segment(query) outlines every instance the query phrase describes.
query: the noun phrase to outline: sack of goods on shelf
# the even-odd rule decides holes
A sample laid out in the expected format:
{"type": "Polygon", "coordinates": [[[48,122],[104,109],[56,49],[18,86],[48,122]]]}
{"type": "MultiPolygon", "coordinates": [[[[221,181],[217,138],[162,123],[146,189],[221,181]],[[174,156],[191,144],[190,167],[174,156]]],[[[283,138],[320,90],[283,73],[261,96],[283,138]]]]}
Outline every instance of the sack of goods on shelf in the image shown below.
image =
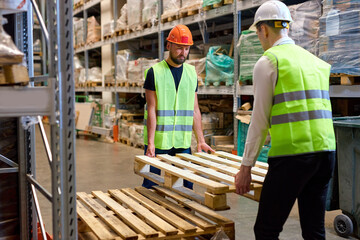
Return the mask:
{"type": "Polygon", "coordinates": [[[157,19],[158,13],[158,1],[156,0],[146,0],[142,3],[144,4],[142,11],[142,21],[143,25],[148,24],[148,27],[151,27],[155,25],[155,23],[159,20],[157,19]]]}
{"type": "Polygon", "coordinates": [[[178,18],[178,13],[180,9],[181,3],[181,1],[179,0],[166,0],[168,1],[163,1],[163,13],[161,16],[161,20],[164,21],[169,21],[166,19],[171,18],[171,20],[174,20],[178,18]]]}
{"type": "Polygon", "coordinates": [[[142,30],[141,19],[142,21],[142,14],[143,4],[143,0],[128,0],[127,3],[127,20],[129,28],[133,31],[142,30]]]}
{"type": "Polygon", "coordinates": [[[134,146],[143,146],[143,131],[144,127],[143,122],[143,115],[142,113],[126,110],[118,110],[119,112],[120,120],[118,121],[119,129],[119,137],[120,141],[129,145],[131,144],[134,146]]]}
{"type": "Polygon", "coordinates": [[[137,146],[143,146],[144,144],[144,125],[142,124],[133,124],[129,126],[129,140],[132,145],[137,146]]]}
{"type": "Polygon", "coordinates": [[[318,55],[319,30],[319,19],[321,16],[321,3],[317,0],[311,0],[300,4],[289,6],[289,10],[290,10],[293,21],[290,25],[289,37],[290,37],[294,40],[296,44],[316,55],[318,55]]]}
{"type": "Polygon", "coordinates": [[[21,83],[26,84],[29,80],[29,78],[26,66],[23,63],[24,58],[24,54],[18,49],[12,40],[11,36],[7,34],[3,28],[3,24],[7,24],[7,20],[0,15],[0,84],[8,84],[21,83]]]}
{"type": "Polygon", "coordinates": [[[100,82],[98,83],[102,82],[102,71],[100,67],[93,67],[89,69],[88,70],[88,76],[87,81],[90,82],[100,82]]]}
{"type": "Polygon", "coordinates": [[[75,54],[74,58],[73,63],[74,61],[74,81],[76,84],[80,83],[84,83],[85,81],[85,71],[81,62],[79,58],[75,54]],[[81,81],[80,80],[80,76],[82,71],[83,71],[83,75],[81,81]]]}
{"type": "Polygon", "coordinates": [[[360,2],[351,0],[335,0],[331,1],[323,1],[324,11],[323,15],[320,19],[320,42],[319,57],[332,65],[331,72],[334,73],[341,73],[359,76],[360,74],[360,59],[359,61],[360,51],[359,45],[360,39],[360,2]]]}
{"type": "Polygon", "coordinates": [[[115,31],[122,34],[124,34],[120,32],[126,29],[128,24],[127,23],[127,4],[125,3],[121,9],[120,12],[120,16],[117,20],[116,22],[116,26],[115,31]]]}
{"type": "Polygon", "coordinates": [[[73,33],[74,39],[74,46],[77,47],[83,46],[85,42],[84,41],[84,19],[82,18],[73,18],[73,23],[74,35],[73,33]]]}
{"type": "Polygon", "coordinates": [[[115,123],[116,118],[115,113],[115,105],[110,103],[104,103],[102,109],[103,107],[103,116],[104,114],[103,123],[103,127],[108,129],[112,129],[115,123]]]}
{"type": "Polygon", "coordinates": [[[104,39],[111,37],[112,37],[115,31],[114,26],[114,20],[111,20],[111,21],[103,25],[103,35],[104,39]]]}
{"type": "Polygon", "coordinates": [[[205,85],[211,85],[215,86],[224,85],[228,86],[233,85],[234,69],[234,60],[230,57],[228,55],[230,47],[229,45],[224,45],[222,46],[216,46],[210,47],[206,57],[206,72],[205,85]]]}
{"type": "Polygon", "coordinates": [[[127,73],[128,63],[130,58],[131,50],[127,49],[118,51],[116,59],[117,67],[116,81],[123,82],[127,81],[127,73]]]}
{"type": "Polygon", "coordinates": [[[89,44],[97,42],[101,40],[101,28],[98,22],[94,16],[92,16],[87,19],[87,36],[86,43],[89,44]]]}
{"type": "Polygon", "coordinates": [[[252,85],[252,78],[254,65],[263,54],[264,52],[260,42],[256,33],[256,32],[248,30],[244,30],[246,31],[242,31],[238,42],[237,47],[240,59],[239,61],[240,65],[239,74],[239,81],[243,84],[247,84],[252,85]]]}
{"type": "Polygon", "coordinates": [[[195,66],[196,74],[197,72],[198,81],[198,85],[200,86],[204,85],[205,75],[206,77],[205,65],[206,61],[206,57],[198,59],[194,59],[188,60],[185,62],[191,65],[195,66]]]}
{"type": "Polygon", "coordinates": [[[139,59],[131,61],[128,62],[128,71],[127,69],[128,77],[128,82],[131,83],[137,83],[138,85],[142,85],[144,82],[144,71],[148,68],[149,68],[158,62],[160,61],[157,59],[153,59],[139,58],[139,59]]]}

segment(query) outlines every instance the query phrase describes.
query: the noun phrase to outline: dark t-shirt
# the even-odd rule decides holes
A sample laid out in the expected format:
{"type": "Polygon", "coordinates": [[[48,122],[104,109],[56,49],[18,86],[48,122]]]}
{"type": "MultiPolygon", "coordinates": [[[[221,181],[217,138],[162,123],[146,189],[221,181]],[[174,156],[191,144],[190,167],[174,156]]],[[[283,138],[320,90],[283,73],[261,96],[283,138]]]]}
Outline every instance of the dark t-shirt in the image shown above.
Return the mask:
{"type": "MultiPolygon", "coordinates": [[[[156,91],[154,79],[154,72],[152,67],[148,70],[144,85],[144,88],[148,90],[156,91]]],[[[172,66],[168,64],[168,65],[173,76],[177,92],[178,88],[181,78],[183,70],[183,64],[182,66],[177,68],[172,66]]],[[[196,93],[198,90],[198,83],[195,91],[196,93]]]]}

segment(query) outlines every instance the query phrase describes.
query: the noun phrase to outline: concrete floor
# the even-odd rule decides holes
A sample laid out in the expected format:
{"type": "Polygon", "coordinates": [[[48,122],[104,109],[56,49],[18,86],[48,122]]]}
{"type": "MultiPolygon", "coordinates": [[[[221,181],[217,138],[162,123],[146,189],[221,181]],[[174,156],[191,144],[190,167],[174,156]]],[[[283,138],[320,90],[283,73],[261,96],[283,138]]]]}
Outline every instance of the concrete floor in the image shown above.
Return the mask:
{"type": "MultiPolygon", "coordinates": [[[[133,160],[135,155],[142,155],[144,150],[135,148],[119,143],[114,144],[102,142],[97,139],[82,136],[76,140],[76,191],[89,193],[94,190],[100,190],[105,191],[109,189],[140,186],[142,182],[142,178],[134,174],[133,169],[133,160]]],[[[224,211],[219,211],[222,215],[234,221],[236,225],[236,240],[245,240],[254,239],[253,227],[257,213],[258,203],[249,199],[233,194],[228,194],[228,203],[231,209],[224,211]]],[[[51,192],[51,183],[50,172],[40,134],[37,128],[36,133],[37,179],[42,184],[51,192]]],[[[296,206],[294,206],[281,234],[279,239],[302,239],[300,226],[296,206]]],[[[52,234],[51,205],[45,198],[38,194],[42,213],[47,233],[52,234]]],[[[336,235],[332,226],[334,217],[342,212],[340,211],[326,212],[326,227],[327,239],[331,240],[336,239],[344,239],[336,235]]]]}

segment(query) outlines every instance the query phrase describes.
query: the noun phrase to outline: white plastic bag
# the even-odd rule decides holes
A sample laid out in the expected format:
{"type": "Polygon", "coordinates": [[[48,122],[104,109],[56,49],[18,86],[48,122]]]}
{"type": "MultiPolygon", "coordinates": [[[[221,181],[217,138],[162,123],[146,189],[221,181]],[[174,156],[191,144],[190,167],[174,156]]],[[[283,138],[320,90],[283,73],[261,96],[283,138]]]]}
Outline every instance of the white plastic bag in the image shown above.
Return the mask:
{"type": "Polygon", "coordinates": [[[216,232],[215,235],[209,240],[230,240],[230,239],[226,234],[223,229],[222,227],[221,229],[216,232]]]}

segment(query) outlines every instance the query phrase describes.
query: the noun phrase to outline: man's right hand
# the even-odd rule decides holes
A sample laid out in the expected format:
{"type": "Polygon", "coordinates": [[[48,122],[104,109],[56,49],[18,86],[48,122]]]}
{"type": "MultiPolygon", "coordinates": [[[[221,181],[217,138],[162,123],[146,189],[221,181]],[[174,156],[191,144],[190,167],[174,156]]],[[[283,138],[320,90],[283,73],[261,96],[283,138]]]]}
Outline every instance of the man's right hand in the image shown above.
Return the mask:
{"type": "Polygon", "coordinates": [[[153,157],[155,157],[155,146],[152,144],[148,144],[146,154],[146,156],[153,157]]]}

